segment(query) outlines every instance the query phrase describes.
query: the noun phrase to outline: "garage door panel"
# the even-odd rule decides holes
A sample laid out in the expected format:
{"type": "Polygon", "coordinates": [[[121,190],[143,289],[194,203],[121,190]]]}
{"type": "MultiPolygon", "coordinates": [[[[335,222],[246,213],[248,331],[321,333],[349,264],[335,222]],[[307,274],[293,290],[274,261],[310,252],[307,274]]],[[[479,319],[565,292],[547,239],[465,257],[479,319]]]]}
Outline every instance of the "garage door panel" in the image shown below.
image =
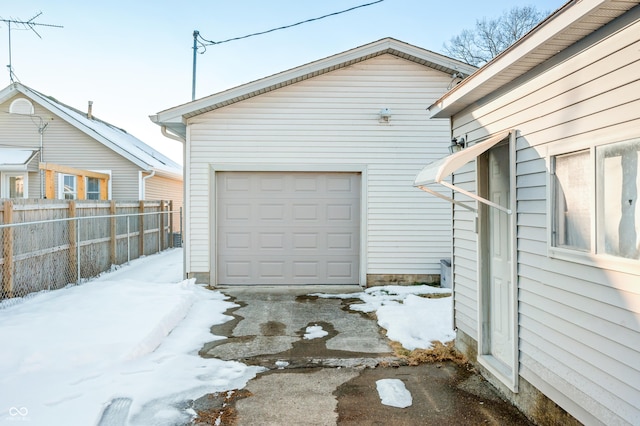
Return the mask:
{"type": "Polygon", "coordinates": [[[292,218],[294,222],[303,222],[318,223],[321,219],[321,206],[315,203],[299,204],[297,203],[292,205],[292,218]]]}
{"type": "Polygon", "coordinates": [[[352,277],[353,273],[353,266],[352,262],[340,261],[328,261],[327,264],[327,277],[330,279],[348,278],[352,277]]]}
{"type": "Polygon", "coordinates": [[[216,272],[219,284],[354,284],[359,282],[360,175],[355,173],[253,172],[221,172],[216,175],[217,248],[216,272]]]}
{"type": "Polygon", "coordinates": [[[252,235],[248,232],[226,232],[224,240],[225,243],[223,247],[226,249],[236,249],[249,250],[253,245],[251,241],[252,235]]]}
{"type": "Polygon", "coordinates": [[[347,195],[353,192],[355,188],[353,187],[354,181],[353,176],[331,176],[327,178],[327,192],[333,195],[337,192],[339,193],[343,193],[347,195]]]}
{"type": "Polygon", "coordinates": [[[248,221],[251,216],[252,209],[250,204],[246,203],[238,204],[240,203],[225,203],[222,207],[221,212],[223,213],[222,218],[227,222],[232,222],[248,221]]]}
{"type": "Polygon", "coordinates": [[[320,238],[319,232],[306,232],[298,233],[294,232],[292,235],[292,248],[298,250],[319,250],[323,249],[319,246],[320,238]]]}
{"type": "Polygon", "coordinates": [[[356,216],[353,210],[353,206],[349,204],[328,204],[326,209],[327,213],[327,218],[325,219],[329,222],[335,222],[352,223],[356,220],[356,216]]]}
{"type": "Polygon", "coordinates": [[[251,262],[247,261],[226,261],[223,266],[225,273],[225,275],[232,279],[237,280],[248,280],[251,278],[252,272],[251,262]]]}
{"type": "Polygon", "coordinates": [[[255,209],[257,215],[257,219],[261,221],[280,221],[282,222],[286,220],[285,211],[286,213],[286,206],[282,203],[258,203],[255,209]]]}
{"type": "Polygon", "coordinates": [[[278,260],[272,260],[270,261],[261,261],[257,262],[257,277],[259,280],[264,279],[278,279],[280,280],[285,279],[286,273],[286,265],[284,261],[278,260]]]}
{"type": "Polygon", "coordinates": [[[294,279],[311,279],[316,280],[320,278],[319,272],[320,266],[318,261],[294,261],[292,265],[293,267],[293,275],[294,279]]]}
{"type": "Polygon", "coordinates": [[[328,250],[353,250],[356,245],[356,241],[354,241],[355,234],[349,232],[339,232],[335,233],[327,233],[326,237],[328,250]]]}

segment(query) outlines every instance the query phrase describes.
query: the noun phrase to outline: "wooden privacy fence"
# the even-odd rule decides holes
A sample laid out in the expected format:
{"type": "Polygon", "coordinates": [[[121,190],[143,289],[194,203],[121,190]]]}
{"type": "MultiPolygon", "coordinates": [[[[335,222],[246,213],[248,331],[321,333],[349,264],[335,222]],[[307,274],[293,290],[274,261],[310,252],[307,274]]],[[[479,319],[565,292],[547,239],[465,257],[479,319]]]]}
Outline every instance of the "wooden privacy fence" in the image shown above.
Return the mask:
{"type": "Polygon", "coordinates": [[[78,284],[111,268],[142,256],[152,254],[173,246],[173,206],[171,201],[142,201],[138,202],[39,200],[0,200],[0,270],[2,274],[2,286],[0,290],[0,300],[21,297],[34,292],[61,288],[71,284],[78,284]]]}

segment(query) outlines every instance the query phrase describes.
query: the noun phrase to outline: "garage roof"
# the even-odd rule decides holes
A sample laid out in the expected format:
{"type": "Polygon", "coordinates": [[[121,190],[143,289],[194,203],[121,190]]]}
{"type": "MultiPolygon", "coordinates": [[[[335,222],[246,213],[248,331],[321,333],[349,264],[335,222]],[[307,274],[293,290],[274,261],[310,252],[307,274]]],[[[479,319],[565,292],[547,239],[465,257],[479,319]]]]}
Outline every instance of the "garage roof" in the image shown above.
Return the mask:
{"type": "Polygon", "coordinates": [[[168,109],[150,117],[153,122],[169,130],[183,139],[186,137],[186,120],[192,117],[256,96],[290,85],[385,54],[390,54],[450,74],[457,72],[466,76],[474,72],[476,68],[472,66],[440,54],[405,43],[392,38],[387,38],[365,45],[310,63],[255,81],[184,104],[168,109]]]}

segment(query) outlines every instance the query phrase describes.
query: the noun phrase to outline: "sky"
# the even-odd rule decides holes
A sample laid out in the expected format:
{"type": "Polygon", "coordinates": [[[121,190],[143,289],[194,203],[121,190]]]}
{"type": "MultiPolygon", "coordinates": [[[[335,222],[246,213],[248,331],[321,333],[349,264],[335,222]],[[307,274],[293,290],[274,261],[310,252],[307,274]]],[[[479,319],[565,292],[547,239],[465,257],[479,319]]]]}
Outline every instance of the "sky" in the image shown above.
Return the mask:
{"type": "MultiPolygon", "coordinates": [[[[48,292],[41,292],[24,299],[11,299],[0,302],[0,424],[67,424],[80,425],[97,424],[113,400],[116,407],[128,407],[128,424],[161,426],[187,423],[195,413],[185,402],[212,393],[241,389],[266,368],[246,365],[241,362],[199,357],[198,352],[205,343],[226,338],[210,334],[211,326],[232,320],[225,312],[235,306],[223,292],[207,290],[192,279],[182,281],[182,249],[171,249],[161,253],[137,259],[82,285],[48,292]]],[[[434,340],[445,342],[455,337],[451,321],[442,321],[452,317],[452,297],[424,298],[416,294],[441,293],[450,294],[450,290],[426,286],[387,286],[370,288],[358,293],[336,295],[319,293],[323,297],[361,299],[350,306],[353,311],[375,312],[380,326],[386,329],[388,338],[400,342],[406,349],[429,348],[434,340]]],[[[400,407],[411,406],[412,397],[401,381],[383,379],[376,385],[382,404],[400,407]]],[[[322,338],[328,333],[317,325],[307,327],[304,339],[322,338]]],[[[286,368],[287,362],[276,362],[272,369],[286,368]]]]}
{"type": "MultiPolygon", "coordinates": [[[[9,25],[0,21],[0,60],[8,66],[10,44],[12,69],[20,82],[77,109],[85,110],[89,101],[93,101],[93,115],[122,128],[182,164],[182,145],[161,135],[160,128],[149,120],[148,116],[191,101],[193,66],[193,33],[196,29],[203,38],[217,42],[311,19],[375,1],[371,0],[195,0],[185,3],[163,0],[112,0],[103,2],[79,1],[22,0],[4,3],[0,7],[0,18],[27,21],[42,12],[33,22],[64,27],[35,26],[40,38],[34,32],[12,24],[9,44],[9,25]]],[[[209,46],[205,52],[196,55],[196,98],[200,98],[372,42],[389,36],[438,53],[444,53],[442,45],[464,29],[474,28],[476,19],[496,17],[515,5],[534,5],[540,10],[552,12],[564,4],[565,0],[458,0],[454,3],[419,0],[384,0],[379,3],[291,28],[237,41],[209,46]]],[[[8,68],[2,68],[0,88],[10,84],[8,68]]]]}

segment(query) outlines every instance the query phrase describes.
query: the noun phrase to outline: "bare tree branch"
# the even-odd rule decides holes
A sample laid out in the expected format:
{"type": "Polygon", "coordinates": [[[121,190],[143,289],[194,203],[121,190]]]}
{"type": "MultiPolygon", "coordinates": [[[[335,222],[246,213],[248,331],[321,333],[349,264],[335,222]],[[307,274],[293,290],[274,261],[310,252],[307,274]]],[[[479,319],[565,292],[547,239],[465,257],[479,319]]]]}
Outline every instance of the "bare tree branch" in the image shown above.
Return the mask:
{"type": "Polygon", "coordinates": [[[460,34],[451,38],[449,42],[444,44],[443,48],[446,54],[474,66],[480,66],[486,63],[499,54],[524,35],[546,16],[547,12],[539,11],[533,6],[517,6],[505,12],[498,18],[490,19],[484,18],[476,20],[475,29],[464,29],[460,34]]]}

